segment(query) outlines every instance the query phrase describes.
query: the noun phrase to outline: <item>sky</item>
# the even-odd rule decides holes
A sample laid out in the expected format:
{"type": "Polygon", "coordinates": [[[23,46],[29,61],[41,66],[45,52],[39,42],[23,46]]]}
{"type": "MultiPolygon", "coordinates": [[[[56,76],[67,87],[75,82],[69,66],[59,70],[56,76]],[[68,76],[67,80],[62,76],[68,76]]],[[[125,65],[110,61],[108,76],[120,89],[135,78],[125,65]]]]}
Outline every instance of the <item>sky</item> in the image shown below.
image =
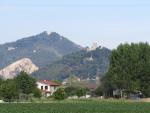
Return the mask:
{"type": "Polygon", "coordinates": [[[113,49],[117,47],[120,43],[125,43],[138,42],[142,41],[143,42],[150,42],[150,0],[0,0],[0,43],[2,44],[8,42],[15,41],[19,39],[41,33],[42,31],[56,32],[66,37],[72,41],[82,46],[91,46],[93,42],[97,42],[99,45],[107,47],[113,49]]]}

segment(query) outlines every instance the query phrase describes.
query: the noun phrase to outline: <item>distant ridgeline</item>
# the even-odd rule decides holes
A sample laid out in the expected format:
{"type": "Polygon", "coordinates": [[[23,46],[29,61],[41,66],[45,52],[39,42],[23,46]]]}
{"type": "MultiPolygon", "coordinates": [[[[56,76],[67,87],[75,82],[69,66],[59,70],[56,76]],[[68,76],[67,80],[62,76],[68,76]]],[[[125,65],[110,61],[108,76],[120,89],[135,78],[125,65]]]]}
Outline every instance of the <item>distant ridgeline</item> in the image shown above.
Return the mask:
{"type": "Polygon", "coordinates": [[[4,44],[0,45],[0,61],[1,59],[0,65],[0,69],[4,68],[12,63],[13,63],[24,58],[28,58],[36,65],[41,68],[42,67],[55,61],[59,60],[65,55],[75,52],[79,51],[83,48],[55,32],[48,33],[47,31],[40,33],[40,34],[25,38],[18,40],[14,42],[4,44]]]}
{"type": "Polygon", "coordinates": [[[91,47],[93,48],[87,48],[78,52],[73,53],[68,55],[66,55],[61,59],[63,60],[58,61],[46,66],[46,67],[39,69],[35,74],[34,72],[34,76],[38,78],[39,79],[44,79],[42,78],[49,79],[54,79],[63,80],[67,78],[72,75],[74,75],[80,78],[81,79],[94,79],[98,76],[103,76],[107,70],[108,68],[109,63],[109,59],[111,51],[109,49],[102,47],[97,47],[97,45],[95,44],[91,47]]]}
{"type": "Polygon", "coordinates": [[[0,77],[7,78],[12,78],[16,76],[19,72],[24,71],[31,74],[37,78],[40,79],[54,79],[63,80],[67,78],[71,75],[75,75],[81,79],[94,79],[98,76],[100,76],[104,75],[108,68],[109,62],[109,57],[111,52],[109,49],[102,47],[98,47],[96,43],[95,42],[91,48],[84,48],[76,44],[64,37],[55,32],[48,33],[46,31],[36,35],[18,40],[14,42],[3,44],[0,45],[0,60],[1,58],[0,67],[0,77]],[[18,62],[22,62],[20,63],[18,65],[18,62]]]}

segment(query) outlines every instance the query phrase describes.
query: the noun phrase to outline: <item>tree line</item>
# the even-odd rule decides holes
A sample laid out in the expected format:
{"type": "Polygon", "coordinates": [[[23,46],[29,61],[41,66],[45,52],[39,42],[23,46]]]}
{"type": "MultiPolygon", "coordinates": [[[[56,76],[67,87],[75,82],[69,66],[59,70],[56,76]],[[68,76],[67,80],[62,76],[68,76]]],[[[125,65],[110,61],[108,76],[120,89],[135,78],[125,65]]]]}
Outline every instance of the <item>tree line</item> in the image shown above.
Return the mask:
{"type": "Polygon", "coordinates": [[[102,81],[101,90],[105,96],[110,97],[114,96],[113,95],[113,91],[118,89],[122,91],[126,92],[127,96],[131,93],[138,91],[140,91],[143,95],[143,97],[150,97],[150,45],[147,43],[139,43],[137,44],[133,43],[129,44],[125,43],[127,44],[120,44],[117,48],[117,49],[112,50],[110,61],[109,68],[106,74],[103,78],[102,81]]]}
{"type": "MultiPolygon", "coordinates": [[[[25,101],[29,101],[33,98],[41,98],[42,96],[41,90],[37,88],[36,79],[29,75],[25,72],[22,71],[22,72],[13,79],[8,79],[6,80],[0,79],[0,99],[6,102],[11,102],[15,101],[20,102],[25,101]]],[[[72,86],[68,87],[62,87],[58,88],[58,90],[54,92],[54,94],[47,98],[50,98],[58,100],[62,100],[68,98],[70,96],[76,96],[80,97],[85,96],[87,91],[89,91],[85,88],[77,87],[73,87],[72,86]]]]}
{"type": "Polygon", "coordinates": [[[23,99],[27,100],[31,97],[39,97],[37,98],[41,97],[41,92],[36,86],[36,80],[26,73],[25,72],[21,72],[20,74],[13,79],[10,79],[6,80],[0,79],[0,98],[5,101],[7,102],[16,101],[21,101],[23,99]]]}

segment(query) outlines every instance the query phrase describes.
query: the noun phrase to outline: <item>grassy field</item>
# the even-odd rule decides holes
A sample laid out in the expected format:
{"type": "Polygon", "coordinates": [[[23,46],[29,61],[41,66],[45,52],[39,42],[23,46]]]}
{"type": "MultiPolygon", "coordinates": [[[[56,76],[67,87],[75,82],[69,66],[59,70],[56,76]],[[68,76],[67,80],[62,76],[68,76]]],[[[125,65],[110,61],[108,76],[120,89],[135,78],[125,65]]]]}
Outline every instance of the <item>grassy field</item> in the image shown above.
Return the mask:
{"type": "Polygon", "coordinates": [[[112,102],[106,101],[62,101],[62,102],[44,103],[8,103],[0,104],[0,113],[150,113],[150,103],[132,102],[112,102]]]}

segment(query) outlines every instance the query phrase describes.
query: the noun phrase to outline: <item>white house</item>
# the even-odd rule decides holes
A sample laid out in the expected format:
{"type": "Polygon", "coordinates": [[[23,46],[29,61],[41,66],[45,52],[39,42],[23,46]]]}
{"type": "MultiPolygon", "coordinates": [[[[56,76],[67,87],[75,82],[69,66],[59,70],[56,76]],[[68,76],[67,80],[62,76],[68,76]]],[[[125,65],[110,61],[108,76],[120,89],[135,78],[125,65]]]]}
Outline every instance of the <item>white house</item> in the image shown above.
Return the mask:
{"type": "Polygon", "coordinates": [[[37,82],[37,88],[41,90],[44,97],[45,95],[47,97],[52,95],[61,85],[62,84],[60,84],[46,80],[41,80],[37,82]]]}

